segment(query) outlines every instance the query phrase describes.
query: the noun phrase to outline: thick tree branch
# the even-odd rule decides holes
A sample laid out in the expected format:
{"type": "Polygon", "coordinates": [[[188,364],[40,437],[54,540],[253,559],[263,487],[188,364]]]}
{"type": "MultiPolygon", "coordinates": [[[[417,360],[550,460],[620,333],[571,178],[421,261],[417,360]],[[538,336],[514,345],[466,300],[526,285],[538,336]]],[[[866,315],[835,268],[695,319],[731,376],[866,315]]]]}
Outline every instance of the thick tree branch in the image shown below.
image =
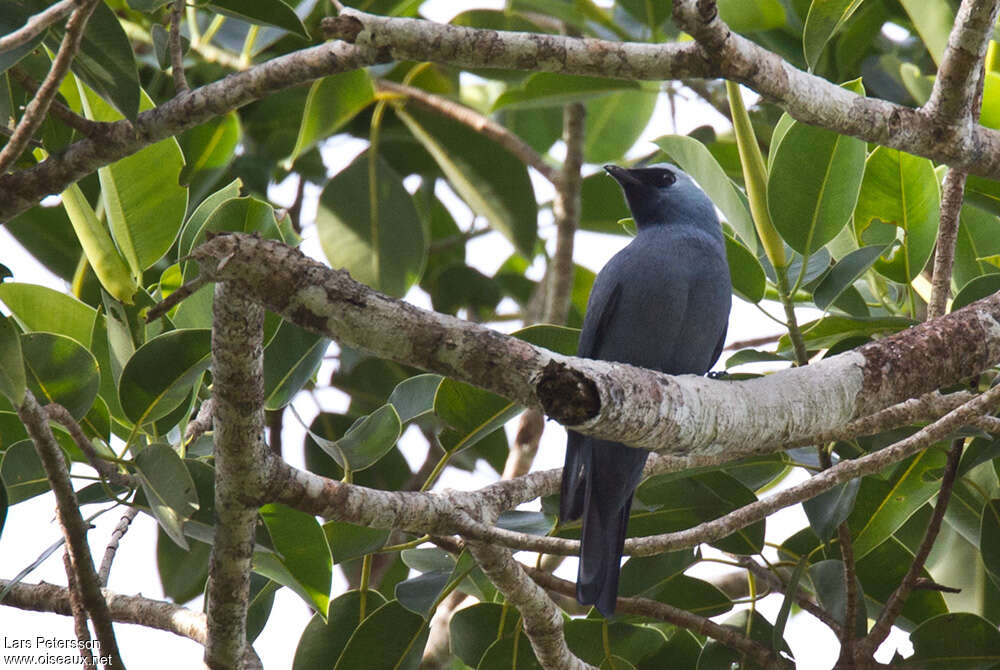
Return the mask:
{"type": "Polygon", "coordinates": [[[206,279],[230,281],[246,296],[302,326],[350,346],[477,385],[531,408],[540,408],[550,417],[581,432],[684,458],[717,457],[728,460],[816,441],[816,436],[842,428],[845,422],[972,376],[1000,361],[1000,294],[985,298],[949,315],[810,365],[742,382],[725,382],[692,376],[670,376],[613,363],[561,356],[456,318],[423,310],[376,292],[282,244],[243,235],[221,234],[192,252],[206,279]]]}
{"type": "Polygon", "coordinates": [[[567,647],[564,634],[562,613],[545,591],[534,582],[506,548],[469,543],[469,550],[492,582],[518,610],[522,616],[524,629],[536,656],[543,668],[574,670],[594,670],[592,666],[579,659],[567,647]]]}
{"type": "Polygon", "coordinates": [[[87,22],[100,0],[81,0],[76,7],[66,24],[64,36],[48,72],[39,89],[25,108],[22,116],[9,140],[0,152],[0,174],[5,173],[18,159],[38,129],[44,121],[50,105],[79,48],[87,22]]]}
{"type": "Polygon", "coordinates": [[[94,626],[94,630],[101,645],[102,655],[107,655],[110,659],[107,667],[124,668],[117,645],[107,604],[104,600],[87,541],[89,526],[82,517],[63,454],[48,424],[47,414],[29,389],[21,406],[17,408],[17,414],[32,440],[45,470],[57,503],[57,517],[64,536],[83,603],[94,626]]]}
{"type": "Polygon", "coordinates": [[[78,3],[74,0],[61,0],[39,13],[29,17],[24,26],[0,38],[0,53],[6,52],[25,44],[57,22],[69,14],[76,8],[78,3]]]}
{"type": "Polygon", "coordinates": [[[239,290],[229,283],[220,283],[215,290],[212,347],[215,454],[215,503],[216,531],[211,556],[207,593],[208,637],[205,648],[205,663],[211,668],[221,670],[235,667],[245,654],[247,609],[249,604],[251,566],[257,518],[257,503],[252,499],[266,491],[262,465],[270,454],[264,439],[263,391],[263,308],[242,296],[239,290]]]}

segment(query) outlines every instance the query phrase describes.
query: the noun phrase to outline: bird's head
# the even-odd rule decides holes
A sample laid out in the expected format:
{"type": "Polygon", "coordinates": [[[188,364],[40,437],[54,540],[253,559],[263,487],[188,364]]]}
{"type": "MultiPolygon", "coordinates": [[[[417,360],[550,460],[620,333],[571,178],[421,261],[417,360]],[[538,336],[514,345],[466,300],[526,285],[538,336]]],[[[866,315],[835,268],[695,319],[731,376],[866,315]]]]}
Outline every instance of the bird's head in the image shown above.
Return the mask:
{"type": "Polygon", "coordinates": [[[638,229],[659,225],[675,223],[690,223],[715,229],[719,226],[713,203],[690,176],[672,164],[661,163],[645,167],[625,168],[614,165],[605,165],[604,169],[618,182],[622,189],[638,229]]]}

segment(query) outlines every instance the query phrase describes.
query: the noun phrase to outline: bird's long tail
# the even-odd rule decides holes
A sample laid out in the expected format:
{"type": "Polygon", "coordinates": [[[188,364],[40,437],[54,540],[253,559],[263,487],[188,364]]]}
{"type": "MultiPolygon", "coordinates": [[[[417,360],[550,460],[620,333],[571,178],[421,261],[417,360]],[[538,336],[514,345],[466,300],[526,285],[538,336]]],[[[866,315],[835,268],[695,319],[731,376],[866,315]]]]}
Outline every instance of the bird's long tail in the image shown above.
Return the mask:
{"type": "Polygon", "coordinates": [[[561,517],[564,522],[582,516],[581,552],[577,581],[577,599],[582,604],[593,604],[606,618],[614,613],[618,587],[621,557],[634,491],[640,480],[643,467],[649,452],[619,444],[576,435],[568,444],[567,465],[563,474],[561,517]]]}

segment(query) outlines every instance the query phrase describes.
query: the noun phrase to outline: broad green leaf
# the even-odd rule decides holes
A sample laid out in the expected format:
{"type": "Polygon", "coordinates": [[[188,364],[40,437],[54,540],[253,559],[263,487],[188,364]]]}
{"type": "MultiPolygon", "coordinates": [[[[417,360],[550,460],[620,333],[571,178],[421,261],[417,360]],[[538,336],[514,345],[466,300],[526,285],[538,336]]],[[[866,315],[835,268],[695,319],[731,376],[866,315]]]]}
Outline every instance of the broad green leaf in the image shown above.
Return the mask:
{"type": "Polygon", "coordinates": [[[335,441],[328,440],[310,431],[309,436],[343,469],[354,472],[363,470],[375,464],[393,448],[401,433],[401,419],[392,405],[384,405],[372,413],[356,420],[342,437],[335,441]]]}
{"type": "Polygon", "coordinates": [[[619,187],[609,175],[602,171],[585,177],[582,181],[581,190],[581,212],[580,229],[597,232],[619,235],[625,234],[617,222],[630,215],[619,187]]]}
{"type": "Polygon", "coordinates": [[[955,15],[951,5],[947,0],[900,0],[901,5],[908,15],[923,42],[936,64],[940,65],[947,45],[950,32],[955,23],[955,15]]]}
{"type": "MultiPolygon", "coordinates": [[[[9,317],[0,316],[0,392],[16,409],[24,402],[27,386],[23,357],[20,341],[20,334],[9,317]]],[[[8,284],[0,284],[1,288],[8,284]]]]}
{"type": "Polygon", "coordinates": [[[764,31],[782,28],[786,23],[785,11],[780,0],[756,0],[752,2],[747,2],[743,0],[718,0],[718,7],[719,17],[735,31],[741,33],[764,31]]]}
{"type": "Polygon", "coordinates": [[[264,351],[264,387],[265,409],[272,410],[280,409],[289,403],[302,387],[317,371],[329,343],[326,338],[308,331],[288,321],[283,321],[264,351]]]}
{"type": "Polygon", "coordinates": [[[861,482],[861,478],[856,478],[832,488],[820,495],[808,500],[803,501],[802,505],[812,529],[821,540],[825,541],[832,537],[838,526],[845,521],[853,510],[855,501],[861,482]]]}
{"type": "Polygon", "coordinates": [[[207,329],[182,329],[168,332],[151,340],[136,350],[123,369],[119,381],[119,397],[125,416],[136,425],[143,425],[167,415],[181,404],[191,392],[193,382],[209,367],[211,360],[211,331],[207,329]]]}
{"type": "Polygon", "coordinates": [[[92,354],[76,341],[66,336],[41,332],[22,334],[21,343],[28,386],[42,405],[52,402],[60,403],[78,420],[85,416],[96,398],[100,382],[100,377],[96,360],[92,354]]]}
{"type": "Polygon", "coordinates": [[[300,156],[324,139],[334,134],[362,110],[374,101],[375,91],[367,71],[362,68],[322,78],[314,82],[310,88],[296,142],[291,155],[286,162],[289,167],[300,156]]]}
{"type": "Polygon", "coordinates": [[[601,163],[618,160],[634,145],[648,125],[657,101],[657,90],[644,87],[637,90],[626,90],[617,92],[586,102],[586,109],[584,143],[584,160],[590,163],[601,163]]]}
{"type": "Polygon", "coordinates": [[[583,101],[625,90],[640,89],[640,84],[634,81],[599,77],[571,76],[557,73],[539,72],[529,76],[516,88],[510,88],[498,97],[493,106],[493,111],[501,109],[520,109],[555,106],[561,106],[571,102],[583,101]]]}
{"type": "Polygon", "coordinates": [[[980,124],[990,128],[1000,128],[1000,73],[993,71],[987,71],[985,75],[983,84],[982,105],[980,116],[980,124]]]}
{"type": "Polygon", "coordinates": [[[199,506],[199,500],[194,482],[184,463],[180,457],[170,446],[163,444],[153,444],[146,447],[135,456],[134,463],[141,478],[141,486],[153,514],[159,523],[161,528],[176,544],[185,549],[189,548],[183,532],[183,523],[196,512],[199,506]]]}
{"type": "Polygon", "coordinates": [[[619,594],[623,596],[647,596],[651,597],[673,578],[681,574],[699,559],[693,549],[682,549],[662,554],[645,557],[631,556],[622,567],[620,574],[619,594]]]}
{"type": "Polygon", "coordinates": [[[435,277],[431,294],[432,306],[435,311],[454,315],[462,308],[466,309],[473,320],[489,320],[503,296],[500,285],[494,278],[486,276],[478,270],[463,263],[459,263],[441,269],[435,277]]]}
{"type": "Polygon", "coordinates": [[[26,331],[52,332],[70,337],[86,347],[90,346],[96,311],[88,305],[67,294],[39,285],[11,282],[0,283],[0,299],[26,331]]]}
{"type": "Polygon", "coordinates": [[[299,584],[298,593],[306,592],[310,597],[306,601],[325,617],[329,604],[329,597],[332,580],[332,560],[324,532],[314,516],[280,504],[267,504],[260,508],[259,513],[270,535],[278,558],[299,584]]]}
{"type": "Polygon", "coordinates": [[[862,0],[812,0],[804,26],[802,39],[805,58],[810,71],[814,68],[824,48],[833,35],[839,30],[858,8],[862,4],[862,0]]]}
{"type": "Polygon", "coordinates": [[[212,0],[208,5],[222,14],[232,16],[254,24],[274,26],[299,35],[304,38],[309,38],[308,33],[293,9],[282,0],[212,0]]]}
{"type": "Polygon", "coordinates": [[[565,626],[566,642],[572,652],[584,661],[603,668],[614,668],[625,670],[629,667],[635,667],[661,648],[666,641],[662,633],[652,628],[624,622],[610,622],[589,618],[568,620],[565,626]]]}
{"type": "Polygon", "coordinates": [[[280,585],[276,582],[260,575],[251,573],[250,597],[246,618],[246,636],[248,643],[253,643],[264,629],[270,617],[273,608],[274,596],[280,585]]]}
{"type": "Polygon", "coordinates": [[[728,177],[716,159],[702,143],[692,137],[675,135],[669,135],[658,138],[655,143],[675,161],[679,167],[694,178],[722,213],[728,223],[733,227],[743,244],[754,252],[758,245],[754,224],[745,197],[728,177]]]}
{"type": "Polygon", "coordinates": [[[913,514],[938,492],[940,475],[945,463],[945,455],[940,449],[928,449],[898,464],[887,481],[865,477],[856,496],[854,507],[848,519],[854,541],[854,551],[857,559],[861,559],[892,535],[913,514]]]}
{"type": "Polygon", "coordinates": [[[1000,581],[1000,499],[993,499],[986,502],[983,506],[979,546],[986,571],[992,581],[996,584],[1000,581]]]}
{"type": "Polygon", "coordinates": [[[910,638],[914,651],[913,655],[907,659],[907,667],[934,669],[959,668],[966,670],[988,670],[1000,663],[1000,633],[995,624],[975,614],[962,612],[944,614],[925,621],[911,633],[910,638]]]}
{"type": "Polygon", "coordinates": [[[790,362],[789,359],[776,353],[751,349],[744,349],[737,352],[728,358],[725,363],[726,370],[740,365],[763,362],[776,362],[786,364],[790,362]]]}
{"type": "Polygon", "coordinates": [[[27,439],[15,443],[6,449],[0,461],[0,478],[6,491],[9,505],[13,505],[41,494],[47,492],[50,488],[46,473],[32,441],[27,439]]]}
{"type": "Polygon", "coordinates": [[[776,619],[772,636],[772,648],[780,648],[782,643],[785,629],[790,611],[795,599],[795,596],[799,588],[799,584],[806,569],[808,564],[807,558],[803,557],[799,561],[787,583],[786,589],[780,610],[776,619]]]}
{"type": "Polygon", "coordinates": [[[571,356],[576,355],[580,331],[576,328],[547,324],[537,324],[512,332],[512,336],[538,346],[560,354],[571,356]]]}
{"type": "Polygon", "coordinates": [[[555,518],[542,512],[521,510],[509,510],[500,515],[495,523],[497,527],[521,533],[543,536],[548,534],[553,528],[555,524],[555,518]]]}
{"type": "Polygon", "coordinates": [[[512,635],[503,637],[494,641],[484,653],[476,670],[543,670],[543,666],[537,660],[529,641],[520,627],[516,627],[512,635]]]}
{"type": "Polygon", "coordinates": [[[387,399],[387,403],[394,406],[400,418],[401,422],[405,423],[433,413],[434,407],[434,399],[444,377],[434,374],[421,374],[407,379],[397,385],[387,399]]]}
{"type": "MultiPolygon", "coordinates": [[[[952,280],[954,286],[962,287],[978,276],[995,272],[995,268],[983,259],[1000,253],[1000,221],[995,213],[991,213],[967,204],[961,208],[960,223],[956,242],[954,266],[952,280]]],[[[967,190],[967,199],[971,202],[971,191],[967,190]]]]}
{"type": "MultiPolygon", "coordinates": [[[[731,628],[757,642],[767,648],[771,648],[774,638],[774,629],[771,623],[755,610],[744,610],[729,617],[723,622],[724,626],[731,628]]],[[[698,661],[698,670],[729,670],[733,667],[740,667],[744,666],[740,653],[724,645],[716,640],[711,639],[706,642],[698,661]]],[[[790,650],[782,638],[777,651],[784,652],[791,658],[790,650]]]]}
{"type": "Polygon", "coordinates": [[[921,271],[931,255],[936,235],[940,202],[938,181],[931,161],[885,147],[878,147],[869,156],[865,164],[864,177],[854,213],[855,234],[860,243],[888,245],[899,239],[902,244],[893,246],[873,265],[876,271],[894,281],[907,284],[921,271]]]}
{"type": "MultiPolygon", "coordinates": [[[[11,0],[4,0],[0,5],[0,35],[6,36],[22,28],[35,12],[18,2],[11,0]]],[[[0,53],[0,73],[2,73],[20,61],[37,47],[45,37],[46,33],[42,31],[32,39],[17,47],[0,53]]]]}
{"type": "MultiPolygon", "coordinates": [[[[842,560],[821,560],[808,567],[808,577],[812,584],[812,588],[819,602],[834,619],[843,625],[847,617],[846,612],[844,566],[842,560]]],[[[865,619],[860,615],[855,622],[856,635],[863,636],[866,631],[865,619]]],[[[865,595],[860,585],[856,583],[859,595],[865,595]]],[[[803,556],[801,560],[807,558],[803,556]]]]}
{"type": "Polygon", "coordinates": [[[422,225],[411,196],[405,189],[399,176],[381,157],[377,157],[373,175],[370,163],[371,154],[366,151],[361,154],[346,168],[330,180],[322,191],[316,222],[321,247],[333,267],[347,269],[355,279],[381,291],[401,297],[419,278],[425,261],[427,245],[422,225]],[[374,192],[370,187],[374,175],[374,192]]]}
{"type": "Polygon", "coordinates": [[[834,238],[848,222],[857,202],[865,160],[865,143],[858,139],[836,134],[831,131],[796,122],[786,132],[774,155],[768,177],[767,192],[768,209],[774,225],[787,244],[802,255],[812,254],[834,238]]]}
{"type": "Polygon", "coordinates": [[[451,645],[452,653],[468,666],[476,668],[486,651],[500,636],[511,637],[520,629],[517,624],[518,614],[513,608],[506,608],[499,604],[481,602],[455,612],[449,625],[451,636],[451,645]]]}
{"type": "Polygon", "coordinates": [[[317,668],[332,668],[363,618],[386,603],[384,597],[376,591],[370,590],[363,593],[351,590],[341,595],[330,603],[328,616],[325,622],[320,615],[314,615],[303,631],[297,646],[292,665],[292,670],[313,670],[317,668]],[[364,597],[364,609],[361,605],[364,597]]]}
{"type": "MultiPolygon", "coordinates": [[[[879,607],[883,606],[903,577],[913,561],[913,554],[897,537],[892,537],[877,547],[857,562],[858,579],[863,586],[866,599],[876,603],[879,607]]],[[[916,590],[909,597],[896,626],[908,631],[916,624],[948,610],[941,592],[926,590],[916,590]]],[[[925,569],[921,571],[921,577],[930,578],[930,574],[925,569]]],[[[921,537],[923,529],[921,525],[921,537]]]]}
{"type": "Polygon", "coordinates": [[[406,549],[401,552],[401,557],[407,567],[420,572],[433,572],[437,571],[450,572],[456,565],[456,561],[452,555],[437,547],[422,547],[413,549],[406,549]]]}
{"type": "Polygon", "coordinates": [[[973,175],[968,175],[966,183],[966,202],[978,208],[995,215],[1000,213],[1000,182],[990,179],[973,175]]]}
{"type": "Polygon", "coordinates": [[[212,545],[192,539],[186,539],[190,549],[186,550],[176,544],[160,527],[157,537],[157,567],[164,594],[176,603],[183,603],[191,600],[203,592],[207,581],[212,545]]]}
{"type": "MultiPolygon", "coordinates": [[[[113,106],[125,118],[134,120],[140,109],[140,89],[137,68],[131,43],[114,11],[105,2],[99,2],[87,23],[79,52],[73,60],[72,69],[74,74],[113,106]]],[[[65,32],[62,21],[52,26],[46,43],[55,53],[58,49],[65,32]]],[[[32,0],[32,5],[37,9],[45,7],[48,3],[41,0],[32,0]]]]}
{"type": "Polygon", "coordinates": [[[467,384],[450,379],[445,379],[438,388],[435,398],[435,413],[453,429],[443,432],[440,437],[442,445],[449,451],[459,452],[474,445],[523,411],[521,407],[499,396],[467,384]]]}
{"type": "Polygon", "coordinates": [[[537,204],[526,166],[511,154],[488,138],[463,125],[417,110],[397,110],[397,115],[435,160],[458,195],[466,202],[476,215],[486,218],[491,226],[507,237],[519,252],[527,258],[533,258],[537,231],[537,204]]]}
{"type": "Polygon", "coordinates": [[[82,250],[65,209],[59,204],[48,206],[39,204],[7,222],[4,227],[31,255],[55,275],[68,282],[72,280],[79,262],[82,250]]]}
{"type": "Polygon", "coordinates": [[[984,298],[1000,290],[1000,273],[990,273],[975,278],[968,282],[957,294],[952,302],[951,311],[954,311],[980,299],[984,298]]]}
{"type": "Polygon", "coordinates": [[[190,187],[190,200],[198,202],[216,182],[233,160],[243,134],[237,112],[229,112],[184,132],[178,139],[183,152],[185,164],[179,176],[179,183],[190,187]]]}
{"type": "MultiPolygon", "coordinates": [[[[756,500],[756,496],[736,479],[724,473],[716,471],[685,477],[662,475],[649,478],[638,487],[635,498],[644,505],[644,509],[633,510],[629,526],[629,535],[644,535],[681,530],[718,517],[756,500]]],[[[762,520],[710,544],[723,550],[743,554],[751,554],[760,551],[763,545],[765,524],[762,520]]]]}
{"type": "Polygon", "coordinates": [[[734,238],[725,235],[726,256],[729,267],[733,290],[738,296],[751,303],[757,303],[765,297],[766,281],[764,270],[756,256],[734,238]]]}
{"type": "MultiPolygon", "coordinates": [[[[204,234],[207,229],[216,232],[222,230],[243,230],[242,224],[239,228],[216,227],[205,229],[206,224],[219,207],[228,201],[239,197],[243,182],[235,178],[232,182],[208,196],[198,205],[185,222],[178,240],[178,256],[183,257],[188,255],[195,246],[204,240],[204,234]]],[[[264,230],[259,230],[259,222],[254,229],[265,237],[264,232],[275,233],[276,223],[273,228],[264,223],[264,230]]],[[[225,221],[239,220],[239,217],[231,216],[225,221]]],[[[215,226],[219,226],[223,221],[216,221],[215,226]]]]}
{"type": "Polygon", "coordinates": [[[824,311],[840,297],[877,259],[885,251],[885,246],[871,245],[856,250],[841,259],[830,271],[813,291],[814,302],[818,308],[824,311]]]}
{"type": "Polygon", "coordinates": [[[382,606],[361,622],[347,643],[333,670],[354,670],[359,667],[374,670],[417,670],[429,632],[424,618],[406,609],[397,601],[393,600],[382,606]],[[386,635],[386,631],[392,631],[392,635],[386,635]]]}
{"type": "Polygon", "coordinates": [[[333,560],[335,564],[363,556],[379,549],[384,546],[390,534],[390,530],[365,527],[345,522],[330,521],[323,524],[323,529],[333,560]]]}
{"type": "MultiPolygon", "coordinates": [[[[111,231],[117,246],[137,281],[141,279],[142,273],[163,256],[174,242],[183,221],[187,206],[187,190],[179,185],[179,177],[184,165],[184,156],[176,139],[169,137],[98,170],[102,191],[102,196],[111,231]]],[[[99,121],[116,121],[122,118],[121,114],[106,103],[79,80],[78,87],[86,117],[99,121]]],[[[148,110],[154,106],[152,100],[143,91],[141,109],[148,110]]]]}
{"type": "MultiPolygon", "coordinates": [[[[832,314],[818,320],[800,324],[808,348],[814,350],[827,348],[849,337],[863,336],[868,337],[881,334],[891,334],[905,329],[915,324],[911,319],[896,316],[861,318],[832,314]]],[[[779,340],[778,353],[791,350],[791,345],[786,334],[779,340]]]]}
{"type": "Polygon", "coordinates": [[[440,595],[451,580],[451,572],[435,571],[422,574],[395,584],[394,594],[399,603],[412,612],[425,617],[429,615],[440,595]]]}

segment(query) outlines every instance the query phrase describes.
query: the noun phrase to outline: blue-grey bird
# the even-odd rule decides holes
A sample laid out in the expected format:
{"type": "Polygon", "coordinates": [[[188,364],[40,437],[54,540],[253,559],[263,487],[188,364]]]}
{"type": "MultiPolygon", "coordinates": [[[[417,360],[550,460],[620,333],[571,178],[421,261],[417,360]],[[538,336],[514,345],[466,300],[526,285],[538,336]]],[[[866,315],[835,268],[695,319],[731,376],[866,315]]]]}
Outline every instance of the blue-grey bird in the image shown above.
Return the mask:
{"type": "MultiPolygon", "coordinates": [[[[717,360],[723,347],[731,304],[731,285],[722,230],[712,202],[687,174],[669,163],[630,169],[609,165],[604,169],[619,182],[638,229],[635,238],[608,262],[597,277],[591,292],[579,342],[578,356],[625,363],[673,374],[705,374],[717,360]]],[[[621,558],[633,496],[649,452],[569,431],[561,488],[560,516],[562,523],[583,517],[576,597],[581,604],[593,604],[605,617],[614,614],[621,558]]]]}

